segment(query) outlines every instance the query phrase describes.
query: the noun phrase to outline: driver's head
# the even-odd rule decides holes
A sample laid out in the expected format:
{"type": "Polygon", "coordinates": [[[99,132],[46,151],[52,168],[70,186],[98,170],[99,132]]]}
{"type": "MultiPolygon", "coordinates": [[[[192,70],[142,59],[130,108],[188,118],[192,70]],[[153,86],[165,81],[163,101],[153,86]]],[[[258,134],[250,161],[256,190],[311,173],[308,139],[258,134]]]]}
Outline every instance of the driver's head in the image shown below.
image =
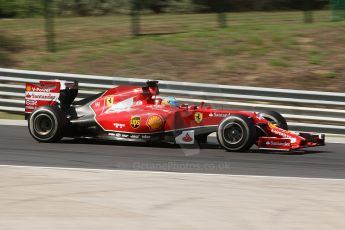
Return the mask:
{"type": "Polygon", "coordinates": [[[161,104],[164,105],[169,105],[173,107],[178,107],[179,105],[179,104],[175,97],[173,96],[167,96],[167,97],[163,99],[161,104]]]}

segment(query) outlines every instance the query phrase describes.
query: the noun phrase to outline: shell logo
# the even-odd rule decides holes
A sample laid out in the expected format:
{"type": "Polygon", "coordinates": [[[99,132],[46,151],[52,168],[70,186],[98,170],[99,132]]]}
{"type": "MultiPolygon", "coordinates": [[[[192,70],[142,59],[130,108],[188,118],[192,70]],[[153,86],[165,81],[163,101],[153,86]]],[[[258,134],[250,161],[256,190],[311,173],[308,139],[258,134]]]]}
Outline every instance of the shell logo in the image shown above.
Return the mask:
{"type": "Polygon", "coordinates": [[[29,85],[26,86],[26,91],[32,91],[32,87],[29,85]]]}
{"type": "Polygon", "coordinates": [[[157,130],[162,128],[164,121],[162,117],[158,115],[154,115],[150,117],[147,121],[147,125],[150,129],[151,130],[157,130]]]}
{"type": "Polygon", "coordinates": [[[270,122],[268,122],[268,126],[271,128],[277,128],[278,126],[277,125],[270,122]]]}

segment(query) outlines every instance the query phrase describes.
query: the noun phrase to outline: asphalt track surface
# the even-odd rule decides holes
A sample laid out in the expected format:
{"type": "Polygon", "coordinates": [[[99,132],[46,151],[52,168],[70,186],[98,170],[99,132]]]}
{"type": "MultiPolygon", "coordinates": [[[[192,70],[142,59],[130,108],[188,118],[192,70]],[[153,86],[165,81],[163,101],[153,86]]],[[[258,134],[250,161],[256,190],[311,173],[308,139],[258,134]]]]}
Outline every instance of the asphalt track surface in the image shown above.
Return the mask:
{"type": "Polygon", "coordinates": [[[107,169],[151,171],[161,171],[189,173],[199,173],[270,176],[296,177],[319,178],[332,178],[345,179],[345,157],[344,144],[329,144],[325,146],[292,153],[260,151],[254,149],[246,153],[232,153],[224,151],[214,144],[203,145],[199,148],[188,148],[172,145],[154,145],[127,143],[116,143],[87,141],[63,140],[58,143],[48,144],[36,142],[30,135],[26,127],[14,126],[0,126],[0,165],[33,166],[73,168],[107,169]]]}

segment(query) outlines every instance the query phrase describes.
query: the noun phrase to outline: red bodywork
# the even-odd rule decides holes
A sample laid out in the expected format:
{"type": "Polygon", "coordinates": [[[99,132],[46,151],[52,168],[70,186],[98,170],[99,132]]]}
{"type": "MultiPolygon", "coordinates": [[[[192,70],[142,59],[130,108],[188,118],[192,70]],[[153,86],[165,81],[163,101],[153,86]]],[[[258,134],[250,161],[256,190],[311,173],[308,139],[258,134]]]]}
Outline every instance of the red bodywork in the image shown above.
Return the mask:
{"type": "MultiPolygon", "coordinates": [[[[285,130],[279,128],[260,116],[260,113],[235,110],[228,110],[214,109],[210,107],[205,107],[203,102],[198,105],[183,105],[176,107],[161,104],[162,99],[157,96],[159,91],[157,86],[137,87],[139,86],[119,86],[107,91],[87,105],[91,108],[94,114],[93,118],[96,122],[108,136],[121,140],[141,140],[145,139],[150,140],[154,135],[174,133],[174,142],[184,144],[194,143],[197,135],[209,134],[216,131],[219,123],[226,117],[233,114],[241,114],[251,118],[256,126],[266,135],[259,136],[256,145],[261,149],[270,149],[288,151],[308,147],[312,147],[324,145],[324,135],[305,133],[297,133],[285,130]]],[[[29,113],[34,109],[40,106],[56,103],[60,89],[60,82],[49,82],[43,81],[38,84],[27,84],[26,89],[26,112],[29,113]],[[43,92],[43,95],[49,95],[42,99],[37,92],[43,92]]]]}

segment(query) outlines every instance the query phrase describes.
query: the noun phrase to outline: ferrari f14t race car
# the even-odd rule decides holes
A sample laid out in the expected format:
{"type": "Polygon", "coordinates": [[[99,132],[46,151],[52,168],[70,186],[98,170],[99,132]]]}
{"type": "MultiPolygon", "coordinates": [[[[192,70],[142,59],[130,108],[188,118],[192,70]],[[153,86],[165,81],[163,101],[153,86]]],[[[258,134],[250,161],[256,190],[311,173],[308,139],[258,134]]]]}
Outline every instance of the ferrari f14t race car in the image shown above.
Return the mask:
{"type": "Polygon", "coordinates": [[[147,81],[146,86],[119,86],[76,102],[74,101],[78,93],[78,82],[54,81],[41,81],[37,84],[27,83],[25,94],[25,116],[28,121],[28,128],[32,137],[40,142],[58,142],[62,137],[103,139],[117,141],[154,142],[163,142],[174,143],[183,145],[207,142],[207,135],[216,132],[219,145],[228,151],[248,151],[253,145],[257,145],[259,149],[289,151],[298,149],[325,145],[325,135],[312,133],[288,131],[288,126],[284,118],[278,113],[273,111],[259,112],[214,109],[209,106],[205,106],[203,102],[198,105],[179,104],[174,97],[162,98],[158,97],[159,92],[158,81],[147,81]]]}

